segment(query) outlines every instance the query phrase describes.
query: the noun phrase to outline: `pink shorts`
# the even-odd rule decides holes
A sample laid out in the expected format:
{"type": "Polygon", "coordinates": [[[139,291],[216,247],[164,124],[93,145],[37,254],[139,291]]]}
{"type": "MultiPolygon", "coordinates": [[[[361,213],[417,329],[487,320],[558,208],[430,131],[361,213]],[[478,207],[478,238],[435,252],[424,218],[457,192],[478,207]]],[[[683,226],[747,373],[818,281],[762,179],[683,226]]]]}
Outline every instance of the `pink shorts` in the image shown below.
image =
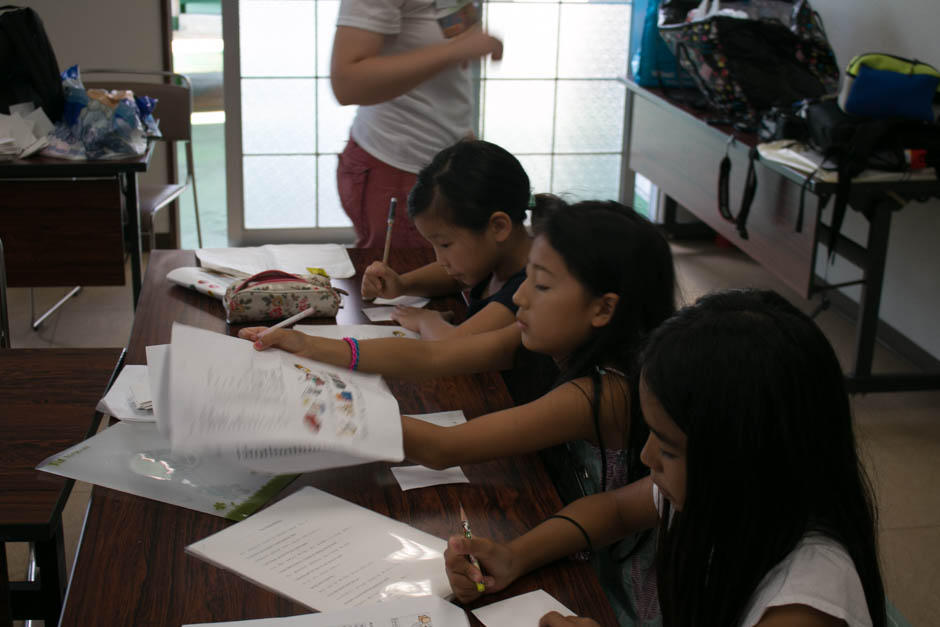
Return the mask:
{"type": "Polygon", "coordinates": [[[385,243],[390,198],[398,198],[392,235],[392,246],[406,248],[427,248],[431,246],[417,231],[407,213],[407,197],[416,180],[416,175],[388,165],[369,154],[350,138],[344,151],[340,154],[337,172],[337,181],[340,200],[344,210],[353,223],[357,236],[356,246],[363,248],[383,248],[385,243]]]}

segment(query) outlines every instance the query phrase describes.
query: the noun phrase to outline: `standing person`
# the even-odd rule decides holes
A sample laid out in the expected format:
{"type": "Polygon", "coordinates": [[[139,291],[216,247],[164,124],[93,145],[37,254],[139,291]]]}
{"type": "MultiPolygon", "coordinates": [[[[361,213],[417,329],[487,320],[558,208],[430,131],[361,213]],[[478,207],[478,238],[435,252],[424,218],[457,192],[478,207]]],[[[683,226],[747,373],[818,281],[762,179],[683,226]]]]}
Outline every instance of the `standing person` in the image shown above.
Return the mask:
{"type": "MultiPolygon", "coordinates": [[[[495,61],[502,57],[502,43],[475,25],[450,38],[445,37],[437,5],[447,4],[436,0],[341,0],[331,61],[331,86],[340,105],[359,104],[345,151],[340,155],[337,176],[339,195],[343,208],[355,226],[358,247],[383,247],[391,197],[402,206],[415,180],[415,175],[440,150],[472,133],[472,90],[469,62],[490,55],[495,61]]],[[[399,247],[424,247],[428,245],[408,220],[395,220],[392,244],[399,247]]],[[[451,11],[468,10],[465,3],[457,2],[451,11]]]]}
{"type": "MultiPolygon", "coordinates": [[[[505,545],[478,538],[451,537],[444,561],[456,596],[465,603],[478,597],[476,582],[484,582],[487,592],[500,590],[524,572],[589,546],[600,547],[640,529],[658,527],[658,588],[664,626],[736,627],[885,627],[886,605],[876,549],[876,515],[869,483],[859,460],[848,398],[839,361],[824,335],[809,318],[777,294],[756,289],[713,293],[684,309],[654,331],[640,357],[639,402],[650,434],[640,456],[651,475],[619,489],[580,499],[529,532],[505,545]],[[484,572],[467,562],[468,552],[476,557],[484,572]]],[[[542,627],[598,625],[593,621],[551,613],[539,622],[542,627]]]]}

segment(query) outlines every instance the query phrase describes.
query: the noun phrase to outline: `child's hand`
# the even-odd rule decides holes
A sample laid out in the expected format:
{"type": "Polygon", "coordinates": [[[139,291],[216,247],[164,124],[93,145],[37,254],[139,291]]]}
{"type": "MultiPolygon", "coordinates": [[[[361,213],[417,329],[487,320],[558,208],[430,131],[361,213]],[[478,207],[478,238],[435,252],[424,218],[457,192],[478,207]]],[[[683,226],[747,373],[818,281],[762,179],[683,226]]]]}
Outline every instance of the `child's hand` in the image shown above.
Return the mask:
{"type": "Polygon", "coordinates": [[[253,342],[255,350],[264,350],[270,347],[276,347],[291,353],[303,355],[306,348],[306,334],[290,329],[276,329],[261,337],[261,333],[268,327],[249,327],[239,331],[238,336],[253,342]]]}
{"type": "Polygon", "coordinates": [[[564,617],[556,611],[552,611],[541,618],[538,627],[601,627],[596,621],[588,618],[581,618],[574,616],[564,617]]]}
{"type": "Polygon", "coordinates": [[[404,288],[399,274],[379,260],[370,264],[364,272],[361,285],[361,295],[363,299],[368,300],[379,297],[386,298],[394,298],[403,294],[404,288]]]}
{"type": "Polygon", "coordinates": [[[496,543],[484,538],[476,538],[468,539],[460,534],[450,538],[444,554],[446,572],[452,589],[460,602],[469,602],[481,596],[476,583],[483,582],[487,592],[495,592],[503,589],[517,577],[513,571],[513,554],[508,545],[496,543]],[[479,562],[483,572],[472,565],[467,556],[472,553],[479,562]]]}
{"type": "Polygon", "coordinates": [[[444,312],[411,306],[397,305],[390,315],[392,320],[405,328],[423,335],[429,335],[428,339],[432,339],[429,332],[430,330],[441,327],[444,324],[448,324],[447,320],[453,318],[453,312],[444,312]]]}

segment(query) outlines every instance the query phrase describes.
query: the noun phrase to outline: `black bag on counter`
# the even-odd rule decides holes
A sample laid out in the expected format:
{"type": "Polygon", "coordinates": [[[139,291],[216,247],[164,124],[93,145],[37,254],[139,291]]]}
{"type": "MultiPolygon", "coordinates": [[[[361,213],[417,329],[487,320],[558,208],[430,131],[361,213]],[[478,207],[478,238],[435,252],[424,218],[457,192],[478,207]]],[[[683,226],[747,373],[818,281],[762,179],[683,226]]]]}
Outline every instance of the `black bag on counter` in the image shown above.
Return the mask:
{"type": "Polygon", "coordinates": [[[9,113],[9,106],[28,101],[42,109],[53,124],[61,119],[64,109],[64,100],[61,77],[56,57],[39,15],[32,9],[4,5],[0,10],[0,113],[9,113]]]}

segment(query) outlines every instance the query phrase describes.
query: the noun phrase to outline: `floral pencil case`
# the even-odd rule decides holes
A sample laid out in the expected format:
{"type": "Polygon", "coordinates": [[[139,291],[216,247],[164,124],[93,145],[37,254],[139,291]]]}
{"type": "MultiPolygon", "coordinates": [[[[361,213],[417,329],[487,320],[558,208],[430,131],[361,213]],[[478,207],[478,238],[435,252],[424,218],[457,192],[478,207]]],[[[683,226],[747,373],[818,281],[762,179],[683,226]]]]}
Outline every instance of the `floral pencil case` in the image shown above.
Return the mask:
{"type": "Polygon", "coordinates": [[[227,322],[232,323],[257,322],[285,318],[314,307],[313,316],[326,317],[335,317],[340,305],[341,296],[345,291],[332,287],[329,277],[320,275],[304,277],[277,270],[268,270],[236,282],[226,289],[223,299],[227,322]]]}

